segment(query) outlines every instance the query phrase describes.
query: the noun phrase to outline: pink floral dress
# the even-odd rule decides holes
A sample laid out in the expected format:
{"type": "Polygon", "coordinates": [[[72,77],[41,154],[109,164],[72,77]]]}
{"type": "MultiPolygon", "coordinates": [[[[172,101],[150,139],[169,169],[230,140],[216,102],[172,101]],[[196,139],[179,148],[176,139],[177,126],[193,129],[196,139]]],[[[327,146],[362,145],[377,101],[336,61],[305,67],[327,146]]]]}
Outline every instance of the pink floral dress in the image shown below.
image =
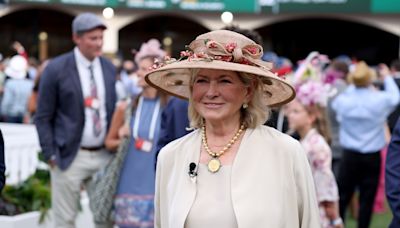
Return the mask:
{"type": "MultiPolygon", "coordinates": [[[[319,203],[326,201],[333,202],[337,202],[339,199],[338,189],[337,185],[331,166],[332,154],[331,150],[329,146],[323,137],[318,133],[316,129],[311,129],[304,138],[300,141],[306,152],[311,168],[316,188],[317,199],[319,203]]],[[[329,219],[326,217],[325,212],[322,206],[319,206],[321,219],[322,227],[326,228],[330,227],[329,224],[329,219]]]]}

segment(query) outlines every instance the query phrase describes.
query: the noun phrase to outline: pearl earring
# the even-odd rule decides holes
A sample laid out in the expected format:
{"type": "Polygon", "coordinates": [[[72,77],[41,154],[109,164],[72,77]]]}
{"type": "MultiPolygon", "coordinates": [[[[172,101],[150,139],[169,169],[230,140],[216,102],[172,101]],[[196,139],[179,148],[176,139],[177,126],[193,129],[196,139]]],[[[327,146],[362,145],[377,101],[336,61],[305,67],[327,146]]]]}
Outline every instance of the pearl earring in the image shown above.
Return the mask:
{"type": "Polygon", "coordinates": [[[242,108],[244,109],[248,108],[248,104],[247,103],[243,103],[242,108]]]}

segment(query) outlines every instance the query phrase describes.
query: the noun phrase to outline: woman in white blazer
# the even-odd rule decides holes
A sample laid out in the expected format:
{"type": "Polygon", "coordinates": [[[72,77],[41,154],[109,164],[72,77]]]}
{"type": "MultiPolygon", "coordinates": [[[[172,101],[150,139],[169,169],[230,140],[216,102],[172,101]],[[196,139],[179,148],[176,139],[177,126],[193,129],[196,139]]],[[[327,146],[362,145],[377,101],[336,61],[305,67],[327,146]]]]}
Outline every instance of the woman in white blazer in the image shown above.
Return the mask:
{"type": "Polygon", "coordinates": [[[158,159],[156,179],[155,208],[155,228],[273,228],[311,228],[320,227],[319,214],[311,172],[304,152],[298,141],[271,128],[261,125],[268,119],[269,107],[284,104],[292,100],[295,95],[294,88],[271,72],[271,64],[261,60],[262,47],[244,36],[231,31],[217,30],[198,36],[189,46],[188,50],[181,52],[180,60],[168,59],[163,63],[158,63],[146,77],[146,81],[151,85],[179,97],[189,99],[189,117],[191,125],[195,130],[191,133],[170,143],[161,150],[158,159]]]}

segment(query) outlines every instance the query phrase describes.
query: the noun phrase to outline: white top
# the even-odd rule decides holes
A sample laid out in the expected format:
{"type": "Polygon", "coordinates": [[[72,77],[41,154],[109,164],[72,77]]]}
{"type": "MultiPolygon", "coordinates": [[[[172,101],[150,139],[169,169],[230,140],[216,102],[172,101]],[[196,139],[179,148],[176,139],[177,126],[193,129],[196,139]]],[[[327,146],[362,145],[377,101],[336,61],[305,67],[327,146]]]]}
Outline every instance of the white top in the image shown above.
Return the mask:
{"type": "Polygon", "coordinates": [[[222,166],[218,172],[214,173],[210,172],[205,164],[200,164],[199,167],[197,179],[197,192],[195,200],[186,220],[185,224],[185,228],[236,228],[238,227],[233,207],[230,190],[231,166],[222,166]]]}
{"type": "Polygon", "coordinates": [[[104,142],[106,134],[106,130],[107,122],[106,117],[105,90],[104,79],[100,61],[100,59],[96,58],[91,62],[87,59],[82,54],[77,47],[74,50],[75,58],[80,80],[83,96],[83,101],[85,98],[90,96],[90,72],[89,67],[92,63],[93,68],[93,72],[97,89],[97,93],[100,104],[100,119],[102,128],[100,134],[97,138],[93,132],[93,122],[92,117],[93,113],[93,109],[87,108],[85,106],[85,122],[81,142],[81,146],[90,147],[94,147],[101,146],[104,142]]]}
{"type": "MultiPolygon", "coordinates": [[[[254,129],[246,129],[234,160],[232,164],[229,190],[223,193],[229,192],[238,228],[320,228],[318,204],[316,199],[315,188],[309,164],[304,150],[298,141],[272,128],[264,126],[260,126],[254,129]]],[[[196,178],[189,175],[191,163],[198,164],[200,160],[201,138],[201,130],[196,130],[191,133],[168,144],[159,153],[156,174],[155,209],[155,228],[184,228],[188,215],[194,204],[198,191],[197,179],[202,178],[200,173],[196,178]]],[[[208,210],[212,210],[212,205],[203,209],[202,214],[208,210]]]]}

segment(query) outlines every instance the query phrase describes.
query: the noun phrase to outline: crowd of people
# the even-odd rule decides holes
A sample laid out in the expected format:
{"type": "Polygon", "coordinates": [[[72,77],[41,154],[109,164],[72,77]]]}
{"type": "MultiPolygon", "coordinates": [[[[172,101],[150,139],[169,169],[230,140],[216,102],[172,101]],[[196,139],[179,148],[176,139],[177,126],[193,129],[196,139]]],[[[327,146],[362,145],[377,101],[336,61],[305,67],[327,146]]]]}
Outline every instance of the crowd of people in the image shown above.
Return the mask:
{"type": "Polygon", "coordinates": [[[263,52],[261,37],[255,32],[234,27],[209,32],[196,37],[178,59],[169,57],[157,39],[145,40],[132,59],[117,66],[102,56],[103,33],[107,26],[93,13],[81,13],[72,22],[73,40],[76,46],[69,52],[34,66],[21,44],[14,43],[16,55],[0,63],[1,121],[16,123],[35,123],[43,153],[50,167],[52,191],[52,208],[56,227],[75,227],[75,219],[79,210],[80,191],[85,188],[88,194],[110,202],[109,206],[92,206],[96,227],[142,228],[147,227],[169,228],[224,227],[264,227],[343,228],[347,208],[355,209],[359,228],[369,227],[374,209],[383,197],[385,157],[388,152],[386,170],[387,194],[394,217],[391,227],[399,227],[400,179],[399,151],[400,122],[396,122],[400,113],[400,60],[394,60],[389,67],[384,63],[374,66],[342,56],[333,59],[314,51],[296,64],[271,52],[263,52]],[[93,181],[94,177],[102,179],[111,178],[106,191],[99,191],[102,183],[93,181]]]}

